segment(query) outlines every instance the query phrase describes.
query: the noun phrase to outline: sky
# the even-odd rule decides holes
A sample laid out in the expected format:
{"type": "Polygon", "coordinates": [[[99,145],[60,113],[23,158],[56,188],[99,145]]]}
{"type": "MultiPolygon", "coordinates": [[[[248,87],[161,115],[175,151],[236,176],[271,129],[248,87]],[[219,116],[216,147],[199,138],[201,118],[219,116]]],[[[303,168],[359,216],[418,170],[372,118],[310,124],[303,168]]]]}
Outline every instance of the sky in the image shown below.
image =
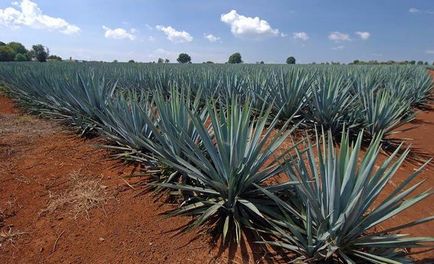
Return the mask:
{"type": "Polygon", "coordinates": [[[298,63],[324,62],[331,61],[347,63],[356,60],[420,60],[434,62],[434,0],[228,0],[124,0],[120,1],[108,0],[0,0],[0,42],[19,41],[29,48],[34,44],[42,44],[50,49],[50,53],[64,57],[82,60],[127,61],[131,59],[144,62],[155,61],[160,57],[175,62],[179,53],[186,52],[192,57],[192,61],[198,63],[206,61],[225,62],[231,53],[240,52],[244,62],[251,63],[262,61],[269,63],[284,63],[288,56],[294,56],[298,63]]]}

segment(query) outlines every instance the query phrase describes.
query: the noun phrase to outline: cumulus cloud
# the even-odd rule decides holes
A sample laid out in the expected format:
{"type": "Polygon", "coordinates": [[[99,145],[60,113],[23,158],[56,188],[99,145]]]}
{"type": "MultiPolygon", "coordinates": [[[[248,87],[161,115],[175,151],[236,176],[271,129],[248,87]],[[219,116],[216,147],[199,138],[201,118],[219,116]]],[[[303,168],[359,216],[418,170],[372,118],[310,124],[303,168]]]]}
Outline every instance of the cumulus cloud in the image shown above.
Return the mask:
{"type": "Polygon", "coordinates": [[[416,13],[420,12],[420,10],[416,8],[410,8],[409,11],[411,13],[416,13]]]}
{"type": "Polygon", "coordinates": [[[102,26],[102,27],[105,32],[104,37],[110,39],[126,39],[135,40],[136,38],[137,37],[133,34],[137,31],[134,29],[130,29],[129,33],[126,29],[120,28],[111,29],[111,28],[104,26],[102,26]]]}
{"type": "Polygon", "coordinates": [[[219,38],[221,37],[218,37],[212,34],[205,34],[204,37],[210,42],[215,42],[221,39],[219,38]]]}
{"type": "Polygon", "coordinates": [[[230,25],[232,34],[237,37],[242,37],[240,38],[247,37],[260,38],[278,36],[280,35],[278,29],[273,29],[267,21],[259,18],[260,17],[248,17],[238,14],[236,10],[231,10],[230,12],[221,15],[221,21],[229,25],[230,25]]]}
{"type": "Polygon", "coordinates": [[[371,34],[368,32],[361,32],[359,31],[354,33],[359,36],[362,40],[366,40],[369,39],[369,38],[371,34]]]}
{"type": "Polygon", "coordinates": [[[20,2],[13,2],[13,5],[19,9],[12,7],[8,7],[4,9],[0,9],[0,25],[2,25],[13,28],[18,28],[22,26],[25,26],[37,29],[42,29],[53,30],[58,31],[64,34],[74,34],[79,32],[80,28],[77,26],[69,23],[63,19],[46,15],[42,11],[35,2],[28,0],[23,0],[20,2]]]}
{"type": "Polygon", "coordinates": [[[333,41],[337,42],[350,41],[351,39],[349,35],[344,33],[338,32],[333,32],[329,34],[328,38],[333,41]]]}
{"type": "Polygon", "coordinates": [[[297,32],[293,33],[293,39],[305,41],[309,40],[309,37],[307,33],[305,32],[297,32]]]}
{"type": "Polygon", "coordinates": [[[170,26],[166,26],[158,25],[157,24],[156,29],[164,33],[167,37],[167,39],[171,41],[172,42],[179,43],[190,42],[194,39],[193,38],[188,32],[184,31],[178,31],[172,27],[170,26]]]}

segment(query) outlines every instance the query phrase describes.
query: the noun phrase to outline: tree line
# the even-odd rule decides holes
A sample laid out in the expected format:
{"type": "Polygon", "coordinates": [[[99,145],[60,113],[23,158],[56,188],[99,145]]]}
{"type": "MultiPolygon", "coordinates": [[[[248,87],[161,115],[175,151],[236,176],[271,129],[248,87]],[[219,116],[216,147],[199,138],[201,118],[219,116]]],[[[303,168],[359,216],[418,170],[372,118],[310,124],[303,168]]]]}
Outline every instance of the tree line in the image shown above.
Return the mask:
{"type": "Polygon", "coordinates": [[[33,45],[31,49],[29,50],[22,44],[18,42],[13,42],[5,43],[0,40],[0,61],[30,61],[35,60],[41,62],[45,62],[48,60],[62,61],[62,58],[58,56],[49,54],[49,49],[41,44],[33,45]]]}

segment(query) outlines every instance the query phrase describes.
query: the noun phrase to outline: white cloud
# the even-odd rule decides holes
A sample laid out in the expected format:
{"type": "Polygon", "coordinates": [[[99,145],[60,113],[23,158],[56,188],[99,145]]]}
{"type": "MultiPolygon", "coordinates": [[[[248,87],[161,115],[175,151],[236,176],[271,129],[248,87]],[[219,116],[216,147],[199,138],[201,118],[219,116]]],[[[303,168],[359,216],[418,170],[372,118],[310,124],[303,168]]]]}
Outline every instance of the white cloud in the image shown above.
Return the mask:
{"type": "Polygon", "coordinates": [[[129,33],[126,29],[120,28],[118,28],[112,29],[105,26],[101,27],[103,28],[105,32],[104,37],[110,39],[126,39],[135,40],[136,38],[137,37],[133,34],[137,31],[133,28],[129,30],[131,31],[129,33]]]}
{"type": "Polygon", "coordinates": [[[170,26],[166,26],[158,25],[157,24],[156,29],[162,31],[167,37],[167,39],[173,42],[178,43],[190,42],[194,39],[193,38],[188,32],[184,31],[178,31],[172,27],[170,26]]]}
{"type": "Polygon", "coordinates": [[[204,37],[210,42],[215,42],[221,39],[220,38],[220,37],[215,36],[212,34],[204,34],[204,37]]]}
{"type": "Polygon", "coordinates": [[[354,33],[357,34],[362,40],[366,40],[369,39],[369,38],[371,34],[368,32],[358,32],[360,31],[354,33]]]}
{"type": "Polygon", "coordinates": [[[237,37],[246,37],[261,38],[268,37],[279,36],[279,29],[273,29],[267,21],[259,18],[260,17],[248,17],[238,14],[236,10],[231,10],[230,12],[221,15],[221,21],[231,26],[231,33],[237,37]]]}
{"type": "Polygon", "coordinates": [[[434,50],[426,50],[426,53],[429,54],[434,54],[434,50]]]}
{"type": "Polygon", "coordinates": [[[338,45],[340,46],[332,47],[332,50],[341,50],[345,48],[345,46],[343,45],[338,45]]]}
{"type": "Polygon", "coordinates": [[[43,14],[42,10],[38,6],[36,3],[29,0],[23,0],[20,2],[13,2],[13,5],[20,9],[18,10],[12,7],[8,7],[4,9],[0,9],[0,25],[2,25],[13,28],[18,28],[22,26],[27,26],[32,28],[39,29],[55,30],[60,32],[64,34],[71,34],[78,33],[81,29],[77,26],[69,23],[61,18],[53,17],[43,14]]]}
{"type": "Polygon", "coordinates": [[[307,33],[305,32],[297,32],[293,33],[293,39],[305,41],[309,40],[309,37],[307,33]]]}
{"type": "Polygon", "coordinates": [[[423,10],[416,8],[413,7],[409,9],[409,12],[413,14],[422,13],[427,14],[434,15],[434,11],[430,10],[423,10]]]}
{"type": "Polygon", "coordinates": [[[351,41],[351,39],[349,35],[344,33],[338,32],[333,32],[329,34],[328,38],[333,41],[338,42],[347,41],[351,41]]]}

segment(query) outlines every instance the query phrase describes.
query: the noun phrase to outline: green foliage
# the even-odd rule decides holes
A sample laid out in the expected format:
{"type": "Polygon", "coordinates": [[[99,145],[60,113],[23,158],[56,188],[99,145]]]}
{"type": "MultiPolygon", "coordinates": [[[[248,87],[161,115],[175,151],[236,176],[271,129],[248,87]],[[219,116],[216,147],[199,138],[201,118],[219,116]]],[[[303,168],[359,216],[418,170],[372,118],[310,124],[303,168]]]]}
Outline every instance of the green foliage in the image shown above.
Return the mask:
{"type": "Polygon", "coordinates": [[[402,229],[434,220],[434,216],[420,219],[386,229],[378,229],[377,226],[431,195],[431,191],[427,191],[411,196],[412,192],[423,182],[413,182],[424,166],[417,170],[386,195],[383,193],[387,184],[405,160],[409,150],[404,151],[403,155],[395,160],[399,149],[383,162],[378,161],[379,157],[381,136],[374,138],[369,147],[364,153],[361,152],[362,134],[358,135],[356,143],[352,144],[347,133],[343,133],[338,150],[334,146],[331,133],[323,133],[321,142],[318,138],[314,147],[309,141],[305,155],[297,150],[297,157],[292,160],[293,166],[287,166],[287,173],[290,179],[299,183],[294,186],[296,200],[284,201],[267,190],[263,191],[280,206],[281,213],[270,212],[272,216],[270,233],[278,239],[269,243],[296,253],[303,258],[299,260],[323,263],[329,261],[351,263],[406,263],[410,260],[405,258],[406,249],[426,246],[430,247],[434,241],[434,237],[414,237],[404,234],[398,234],[402,229]]]}
{"type": "Polygon", "coordinates": [[[14,50],[10,47],[6,45],[2,45],[4,46],[0,46],[0,61],[13,61],[15,57],[15,55],[14,50]]]}
{"type": "Polygon", "coordinates": [[[47,60],[52,61],[62,61],[62,58],[59,56],[55,55],[52,55],[48,56],[47,60]]]}
{"type": "MultiPolygon", "coordinates": [[[[278,119],[276,118],[265,128],[271,109],[264,109],[253,119],[253,109],[249,101],[242,104],[238,103],[237,99],[232,99],[228,104],[221,104],[211,103],[207,105],[211,123],[209,129],[204,123],[203,117],[198,114],[191,113],[191,118],[203,146],[201,149],[194,140],[177,133],[167,134],[177,143],[185,158],[174,154],[175,161],[162,160],[168,165],[181,172],[196,183],[195,185],[187,184],[162,184],[163,187],[188,191],[195,194],[171,213],[175,215],[196,215],[191,227],[197,227],[205,224],[216,225],[217,233],[223,236],[223,240],[234,239],[239,242],[243,231],[247,228],[264,221],[261,209],[267,202],[266,197],[258,192],[256,185],[262,185],[267,180],[280,173],[283,169],[274,155],[276,150],[292,131],[285,126],[278,130],[274,130],[278,119]]],[[[280,186],[268,186],[264,188],[280,188],[280,186]]]]}
{"type": "Polygon", "coordinates": [[[191,62],[191,58],[188,54],[184,53],[180,53],[177,59],[178,62],[181,63],[189,63],[191,62]]]}
{"type": "Polygon", "coordinates": [[[235,53],[231,55],[230,56],[228,60],[228,63],[233,64],[238,64],[243,62],[242,59],[241,54],[238,52],[235,53]]]}
{"type": "Polygon", "coordinates": [[[40,44],[36,45],[33,45],[32,48],[32,55],[40,62],[46,62],[49,55],[49,51],[47,48],[40,44]]]}
{"type": "Polygon", "coordinates": [[[7,46],[11,47],[13,50],[15,54],[27,54],[28,52],[27,50],[21,43],[17,42],[11,42],[7,44],[7,46]]]}
{"type": "Polygon", "coordinates": [[[296,59],[295,58],[291,56],[292,57],[288,57],[286,60],[286,63],[289,64],[296,64],[296,59]]]}
{"type": "Polygon", "coordinates": [[[14,60],[17,61],[28,61],[28,59],[27,55],[19,53],[17,54],[16,55],[14,60]]]}

